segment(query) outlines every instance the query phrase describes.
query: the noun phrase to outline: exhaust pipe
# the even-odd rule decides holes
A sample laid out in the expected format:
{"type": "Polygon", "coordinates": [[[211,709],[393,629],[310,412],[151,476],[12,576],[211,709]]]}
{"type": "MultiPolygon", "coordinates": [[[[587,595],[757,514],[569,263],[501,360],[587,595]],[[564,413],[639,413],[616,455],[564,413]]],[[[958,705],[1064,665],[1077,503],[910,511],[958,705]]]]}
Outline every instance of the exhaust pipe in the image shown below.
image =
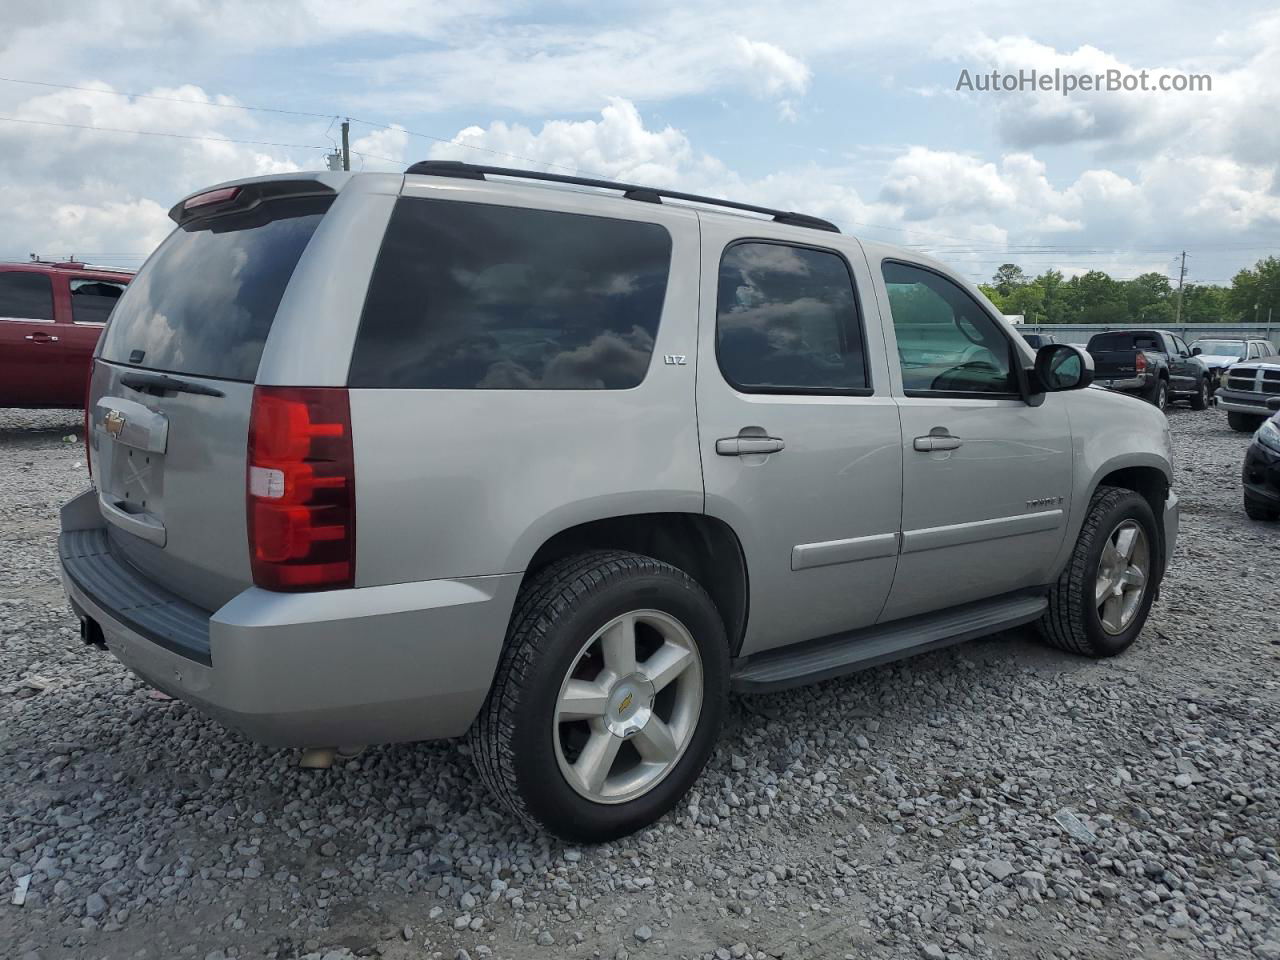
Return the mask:
{"type": "Polygon", "coordinates": [[[95,620],[85,617],[80,620],[80,637],[85,644],[105,650],[107,649],[104,636],[100,626],[95,620]]]}

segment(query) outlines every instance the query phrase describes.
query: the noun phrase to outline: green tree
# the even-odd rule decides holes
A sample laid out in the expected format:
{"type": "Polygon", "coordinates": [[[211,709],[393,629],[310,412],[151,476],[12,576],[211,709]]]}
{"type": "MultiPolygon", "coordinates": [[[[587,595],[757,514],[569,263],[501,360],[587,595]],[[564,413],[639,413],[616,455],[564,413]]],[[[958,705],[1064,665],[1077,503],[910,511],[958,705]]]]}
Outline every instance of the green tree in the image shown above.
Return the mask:
{"type": "Polygon", "coordinates": [[[1227,304],[1228,289],[1220,286],[1191,284],[1186,284],[1183,291],[1182,320],[1187,323],[1227,322],[1229,313],[1227,304]]]}
{"type": "Polygon", "coordinates": [[[1073,322],[1115,324],[1129,322],[1129,307],[1123,285],[1102,271],[1090,271],[1068,281],[1066,285],[1073,293],[1075,313],[1078,318],[1073,322]]]}
{"type": "Polygon", "coordinates": [[[1029,282],[1023,270],[1013,263],[1005,263],[1000,266],[995,273],[992,280],[992,285],[999,291],[1001,295],[1007,297],[1017,288],[1023,286],[1029,282]]]}
{"type": "Polygon", "coordinates": [[[1270,256],[1260,261],[1251,269],[1243,269],[1236,274],[1226,297],[1227,308],[1232,320],[1239,322],[1266,322],[1270,311],[1272,321],[1280,315],[1280,258],[1270,256]]]}

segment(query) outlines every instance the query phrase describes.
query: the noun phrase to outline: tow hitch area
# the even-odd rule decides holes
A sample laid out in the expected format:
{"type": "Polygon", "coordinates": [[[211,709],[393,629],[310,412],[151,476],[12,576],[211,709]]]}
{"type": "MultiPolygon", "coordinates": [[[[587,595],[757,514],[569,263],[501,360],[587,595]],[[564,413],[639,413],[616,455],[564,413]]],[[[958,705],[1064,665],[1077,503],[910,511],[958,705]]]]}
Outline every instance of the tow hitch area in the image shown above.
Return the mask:
{"type": "Polygon", "coordinates": [[[90,618],[86,617],[80,619],[80,637],[85,644],[105,650],[106,646],[103,633],[97,622],[90,618]]]}

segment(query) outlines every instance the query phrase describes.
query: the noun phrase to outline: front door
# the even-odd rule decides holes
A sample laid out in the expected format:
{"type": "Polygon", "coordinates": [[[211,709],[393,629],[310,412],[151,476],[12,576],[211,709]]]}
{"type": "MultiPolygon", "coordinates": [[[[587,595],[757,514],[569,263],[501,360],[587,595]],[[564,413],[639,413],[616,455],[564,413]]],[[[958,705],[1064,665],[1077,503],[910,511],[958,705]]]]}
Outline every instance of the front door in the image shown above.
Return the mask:
{"type": "Polygon", "coordinates": [[[1170,354],[1170,364],[1171,388],[1179,393],[1195,393],[1198,389],[1200,380],[1203,376],[1204,369],[1200,362],[1191,355],[1189,347],[1180,337],[1172,336],[1174,350],[1170,354]]]}
{"type": "Polygon", "coordinates": [[[702,270],[696,395],[707,513],[726,522],[740,537],[749,573],[749,614],[743,654],[874,624],[889,592],[897,560],[901,479],[899,416],[889,385],[882,330],[864,257],[856,240],[798,228],[789,242],[752,238],[748,221],[715,214],[701,214],[702,270]]]}
{"type": "Polygon", "coordinates": [[[1062,395],[1048,394],[1038,407],[1025,403],[1019,391],[1013,364],[1026,362],[1012,337],[962,286],[932,268],[888,259],[874,265],[885,314],[891,317],[897,363],[894,371],[901,413],[903,478],[902,551],[883,622],[1048,583],[1064,532],[1071,489],[1072,463],[1070,428],[1062,395]]]}

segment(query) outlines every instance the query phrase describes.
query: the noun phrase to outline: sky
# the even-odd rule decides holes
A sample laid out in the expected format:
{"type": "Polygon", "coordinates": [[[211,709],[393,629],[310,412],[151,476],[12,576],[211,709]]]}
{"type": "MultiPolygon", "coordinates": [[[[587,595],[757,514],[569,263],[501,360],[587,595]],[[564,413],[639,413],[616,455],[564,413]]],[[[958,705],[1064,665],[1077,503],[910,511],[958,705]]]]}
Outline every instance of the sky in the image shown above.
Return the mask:
{"type": "Polygon", "coordinates": [[[1054,267],[1069,275],[1100,268],[1121,279],[1152,271],[1178,278],[1177,255],[1185,249],[1188,281],[1218,284],[1280,248],[1280,14],[1274,4],[1115,3],[940,2],[886,3],[582,3],[283,0],[277,3],[200,0],[136,3],[111,0],[0,1],[0,259],[74,256],[95,263],[137,266],[172,228],[165,211],[184,194],[226,179],[323,167],[345,117],[350,117],[354,169],[399,171],[416,159],[446,158],[612,178],[780,207],[832,219],[847,233],[925,250],[979,282],[1010,261],[1032,274],[1054,267]],[[1031,70],[1072,74],[1209,75],[1210,91],[957,91],[961,78],[1031,70]]]}

